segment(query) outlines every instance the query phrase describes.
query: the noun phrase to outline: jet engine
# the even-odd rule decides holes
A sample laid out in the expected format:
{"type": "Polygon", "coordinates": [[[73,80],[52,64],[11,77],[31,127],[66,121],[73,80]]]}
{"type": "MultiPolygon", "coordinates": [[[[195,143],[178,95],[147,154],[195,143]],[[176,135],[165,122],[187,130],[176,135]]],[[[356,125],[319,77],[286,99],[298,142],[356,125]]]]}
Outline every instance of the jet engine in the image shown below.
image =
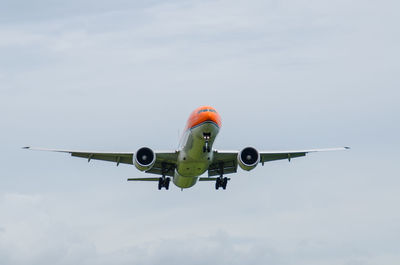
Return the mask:
{"type": "Polygon", "coordinates": [[[156,156],[153,150],[149,148],[145,147],[142,147],[136,152],[134,164],[135,164],[136,168],[140,170],[141,171],[146,171],[151,169],[154,165],[156,160],[156,156]]]}
{"type": "Polygon", "coordinates": [[[258,151],[255,148],[251,147],[247,147],[245,148],[239,152],[238,157],[238,163],[240,167],[244,170],[249,171],[255,168],[259,162],[260,160],[260,155],[258,151]]]}

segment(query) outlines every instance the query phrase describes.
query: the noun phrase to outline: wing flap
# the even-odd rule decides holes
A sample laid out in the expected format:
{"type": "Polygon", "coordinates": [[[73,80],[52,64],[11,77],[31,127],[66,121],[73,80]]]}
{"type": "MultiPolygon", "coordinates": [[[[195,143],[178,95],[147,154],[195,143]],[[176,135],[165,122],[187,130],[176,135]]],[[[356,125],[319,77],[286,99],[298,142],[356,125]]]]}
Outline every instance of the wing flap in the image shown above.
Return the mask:
{"type": "MultiPolygon", "coordinates": [[[[221,151],[215,150],[213,162],[210,166],[208,172],[208,176],[213,176],[220,175],[221,173],[225,174],[236,173],[238,165],[237,162],[237,157],[240,151],[221,151]]],[[[288,159],[289,161],[293,158],[301,157],[306,156],[307,153],[317,152],[334,151],[338,151],[350,149],[349,147],[340,147],[338,148],[314,149],[301,150],[289,151],[266,151],[260,152],[260,163],[264,164],[266,162],[278,160],[288,159]]]]}
{"type": "Polygon", "coordinates": [[[111,152],[89,151],[68,150],[64,149],[52,149],[40,148],[24,147],[24,149],[27,149],[41,151],[48,151],[55,152],[68,153],[75,157],[86,158],[87,158],[89,163],[91,159],[96,160],[100,160],[114,162],[118,165],[121,163],[128,164],[133,164],[133,153],[131,152],[111,152]]]}
{"type": "Polygon", "coordinates": [[[301,152],[303,153],[260,153],[260,162],[262,163],[277,160],[287,159],[289,160],[292,158],[301,157],[306,155],[306,152],[301,152]]]}
{"type": "MultiPolygon", "coordinates": [[[[110,152],[88,151],[84,151],[61,149],[50,149],[42,148],[22,147],[26,149],[41,151],[50,151],[54,152],[69,153],[72,157],[86,158],[89,162],[92,160],[100,160],[104,161],[115,162],[118,166],[120,163],[134,165],[134,152],[110,152]]],[[[164,166],[165,175],[169,176],[173,176],[176,165],[178,155],[178,151],[155,151],[156,157],[156,161],[154,167],[146,172],[147,173],[162,175],[162,169],[164,166]]]]}
{"type": "Polygon", "coordinates": [[[89,162],[92,159],[96,160],[100,160],[114,162],[118,164],[120,163],[129,164],[133,164],[133,154],[127,154],[111,153],[113,154],[107,153],[87,153],[77,152],[73,152],[72,151],[71,156],[83,158],[87,158],[89,162]]]}
{"type": "Polygon", "coordinates": [[[266,151],[260,152],[260,161],[261,163],[278,160],[287,159],[290,161],[292,158],[303,157],[301,156],[306,156],[307,153],[317,152],[336,151],[340,151],[350,149],[349,147],[339,147],[341,148],[336,148],[316,149],[301,150],[291,151],[266,151]]]}

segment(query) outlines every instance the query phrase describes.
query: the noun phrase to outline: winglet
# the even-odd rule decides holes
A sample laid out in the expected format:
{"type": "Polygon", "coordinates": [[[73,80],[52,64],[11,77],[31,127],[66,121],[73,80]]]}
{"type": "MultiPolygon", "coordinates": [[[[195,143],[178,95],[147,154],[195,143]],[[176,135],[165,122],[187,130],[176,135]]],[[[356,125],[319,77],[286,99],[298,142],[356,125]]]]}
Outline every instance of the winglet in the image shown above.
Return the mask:
{"type": "Polygon", "coordinates": [[[343,148],[348,149],[352,149],[350,147],[346,146],[343,148]]]}
{"type": "Polygon", "coordinates": [[[22,147],[22,149],[30,149],[32,147],[27,146],[26,147],[22,147]]]}

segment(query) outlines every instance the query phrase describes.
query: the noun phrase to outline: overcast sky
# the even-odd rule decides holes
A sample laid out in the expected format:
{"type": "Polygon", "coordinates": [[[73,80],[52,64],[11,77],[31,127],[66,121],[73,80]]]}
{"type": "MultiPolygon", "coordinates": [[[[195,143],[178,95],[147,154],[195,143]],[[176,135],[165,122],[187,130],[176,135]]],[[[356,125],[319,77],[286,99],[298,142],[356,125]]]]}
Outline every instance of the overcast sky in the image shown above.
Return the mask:
{"type": "Polygon", "coordinates": [[[399,99],[400,23],[398,1],[307,1],[303,0],[231,1],[105,1],[7,0],[0,3],[0,264],[147,264],[151,265],[194,264],[396,265],[400,263],[399,99]],[[253,146],[260,150],[293,149],[351,146],[351,151],[310,154],[305,158],[267,163],[249,172],[240,171],[232,176],[226,191],[214,191],[214,183],[201,183],[183,192],[174,186],[168,191],[158,191],[155,183],[128,183],[125,178],[149,176],[130,166],[73,158],[64,154],[21,150],[22,146],[133,152],[143,146],[164,150],[175,150],[189,113],[195,108],[205,104],[215,106],[222,118],[223,126],[214,147],[220,149],[238,149],[253,146]]]}

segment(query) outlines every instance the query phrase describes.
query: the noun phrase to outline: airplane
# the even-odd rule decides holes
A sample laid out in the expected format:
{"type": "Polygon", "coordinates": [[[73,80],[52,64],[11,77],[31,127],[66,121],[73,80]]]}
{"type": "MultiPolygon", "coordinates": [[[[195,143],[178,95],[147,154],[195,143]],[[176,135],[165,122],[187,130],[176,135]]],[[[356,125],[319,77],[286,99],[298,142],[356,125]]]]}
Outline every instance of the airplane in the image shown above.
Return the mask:
{"type": "Polygon", "coordinates": [[[221,188],[225,190],[230,179],[224,175],[236,173],[239,166],[243,170],[249,171],[253,169],[260,163],[264,166],[264,162],[286,159],[290,162],[294,158],[301,157],[313,152],[346,150],[348,147],[286,151],[264,151],[260,152],[253,147],[246,147],[239,151],[228,151],[213,149],[214,142],[221,128],[221,118],[216,109],[210,106],[201,106],[194,110],[189,117],[177,151],[155,151],[148,147],[139,148],[136,153],[130,152],[107,152],[85,151],[23,147],[25,149],[68,153],[75,157],[86,158],[89,162],[92,160],[101,160],[115,162],[117,166],[121,163],[134,165],[138,170],[157,175],[160,177],[128,178],[127,181],[151,181],[158,182],[158,190],[164,188],[168,191],[171,178],[175,185],[183,190],[194,186],[199,181],[214,181],[216,190],[221,188]],[[199,177],[206,172],[208,173],[208,177],[199,177]]]}

